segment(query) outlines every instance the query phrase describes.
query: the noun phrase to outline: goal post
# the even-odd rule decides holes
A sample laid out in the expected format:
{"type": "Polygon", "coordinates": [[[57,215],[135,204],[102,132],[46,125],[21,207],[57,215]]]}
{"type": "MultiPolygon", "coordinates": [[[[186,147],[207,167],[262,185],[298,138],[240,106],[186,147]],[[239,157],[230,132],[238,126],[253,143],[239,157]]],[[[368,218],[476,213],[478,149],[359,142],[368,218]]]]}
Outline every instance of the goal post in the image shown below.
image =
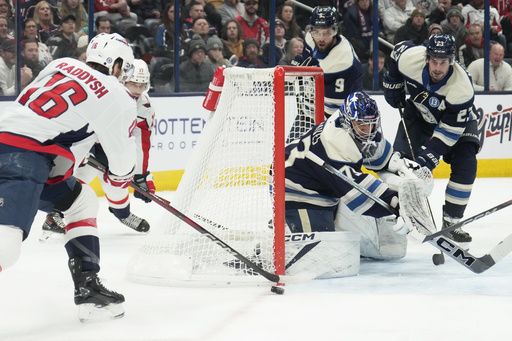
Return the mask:
{"type": "MultiPolygon", "coordinates": [[[[224,70],[224,83],[216,111],[212,115],[201,134],[172,201],[173,206],[266,271],[285,276],[285,145],[299,137],[324,119],[324,77],[322,69],[317,67],[302,67],[278,66],[274,68],[261,69],[229,68],[224,70]]],[[[127,273],[128,279],[139,282],[158,284],[190,286],[269,283],[215,243],[169,213],[165,213],[157,224],[153,226],[143,243],[129,262],[127,273]]]]}

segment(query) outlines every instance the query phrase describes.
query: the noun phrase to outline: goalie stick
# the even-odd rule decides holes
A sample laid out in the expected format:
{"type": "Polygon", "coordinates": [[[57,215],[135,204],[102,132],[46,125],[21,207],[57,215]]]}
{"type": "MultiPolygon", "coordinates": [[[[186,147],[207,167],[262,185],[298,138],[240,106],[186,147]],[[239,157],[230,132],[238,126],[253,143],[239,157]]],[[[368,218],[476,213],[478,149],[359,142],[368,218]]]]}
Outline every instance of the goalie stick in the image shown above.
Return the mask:
{"type": "MultiPolygon", "coordinates": [[[[512,204],[512,199],[483,212],[435,233],[430,235],[426,235],[422,242],[427,242],[446,254],[451,258],[471,271],[475,273],[482,273],[493,266],[512,251],[512,234],[508,236],[486,254],[480,257],[474,256],[446,237],[443,234],[470,223],[471,222],[491,214],[512,204]]],[[[337,169],[311,153],[307,153],[307,158],[314,162],[333,174],[337,176],[386,209],[392,214],[399,215],[398,211],[366,189],[346,176],[337,169]]]]}
{"type": "MultiPolygon", "coordinates": [[[[271,282],[280,283],[296,283],[308,281],[316,277],[316,274],[306,274],[302,276],[284,276],[271,273],[265,270],[244,256],[236,250],[203,227],[169,204],[171,203],[157,195],[145,190],[141,186],[134,182],[129,185],[134,189],[163,208],[168,211],[203,235],[208,238],[254,271],[262,276],[271,282]]],[[[108,168],[92,156],[89,156],[87,163],[94,168],[102,172],[106,172],[108,168]]]]}

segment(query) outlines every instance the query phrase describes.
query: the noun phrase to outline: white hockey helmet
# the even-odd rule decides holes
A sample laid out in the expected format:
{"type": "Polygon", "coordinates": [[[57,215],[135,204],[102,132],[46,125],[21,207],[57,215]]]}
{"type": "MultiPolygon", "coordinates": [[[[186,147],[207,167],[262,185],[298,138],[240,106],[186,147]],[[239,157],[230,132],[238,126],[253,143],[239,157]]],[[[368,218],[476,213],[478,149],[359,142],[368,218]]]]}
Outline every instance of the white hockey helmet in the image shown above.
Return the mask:
{"type": "Polygon", "coordinates": [[[122,61],[122,74],[118,79],[123,82],[130,78],[133,72],[134,56],[131,48],[125,38],[116,33],[110,34],[102,33],[92,38],[88,45],[86,53],[86,62],[95,62],[108,68],[110,74],[112,74],[114,62],[120,58],[122,61]]]}
{"type": "Polygon", "coordinates": [[[130,82],[140,83],[147,84],[150,82],[150,74],[149,69],[147,63],[143,60],[139,59],[135,59],[134,62],[134,70],[132,76],[127,80],[130,82]]]}

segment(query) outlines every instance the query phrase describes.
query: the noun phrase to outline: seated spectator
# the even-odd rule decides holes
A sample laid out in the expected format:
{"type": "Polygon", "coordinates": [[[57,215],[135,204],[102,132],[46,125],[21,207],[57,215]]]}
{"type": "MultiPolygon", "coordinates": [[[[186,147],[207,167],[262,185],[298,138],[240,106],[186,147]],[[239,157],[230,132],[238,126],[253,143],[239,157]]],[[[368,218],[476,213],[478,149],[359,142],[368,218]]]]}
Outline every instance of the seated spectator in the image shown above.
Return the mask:
{"type": "Polygon", "coordinates": [[[8,23],[8,19],[3,15],[0,15],[0,44],[4,39],[11,38],[12,40],[13,36],[9,33],[8,23]]]}
{"type": "MultiPolygon", "coordinates": [[[[363,64],[363,89],[371,91],[374,90],[374,67],[373,58],[369,57],[368,62],[369,63],[363,64]]],[[[384,90],[383,85],[383,76],[387,71],[384,65],[386,56],[385,56],[384,52],[380,51],[378,53],[378,65],[379,87],[377,90],[384,90]]]]}
{"type": "Polygon", "coordinates": [[[137,16],[138,23],[143,24],[146,19],[153,19],[151,18],[160,19],[162,12],[161,0],[127,0],[127,2],[130,7],[131,12],[136,14],[137,16]]]}
{"type": "MultiPolygon", "coordinates": [[[[6,96],[12,96],[16,94],[16,61],[15,40],[10,38],[5,38],[0,45],[0,93],[6,96]]],[[[20,70],[21,89],[22,88],[26,87],[32,79],[32,71],[24,65],[20,70]]]]}
{"type": "MultiPolygon", "coordinates": [[[[503,61],[505,54],[503,46],[501,44],[495,43],[491,48],[489,58],[490,63],[489,68],[489,91],[512,91],[512,68],[508,63],[503,61]]],[[[480,58],[472,62],[467,69],[468,73],[472,76],[473,86],[476,91],[484,91],[484,58],[480,58]]]]}
{"type": "Polygon", "coordinates": [[[11,4],[9,0],[0,0],[0,17],[5,17],[7,22],[7,30],[9,35],[12,36],[15,28],[15,21],[11,4]]]}
{"type": "Polygon", "coordinates": [[[512,6],[512,0],[490,0],[490,6],[496,8],[501,18],[502,17],[506,15],[511,12],[510,11],[512,6]]]}
{"type": "Polygon", "coordinates": [[[68,17],[66,16],[73,15],[76,19],[75,32],[80,36],[88,34],[88,25],[89,17],[87,12],[80,0],[62,0],[59,9],[59,14],[61,18],[68,17]]]}
{"type": "Polygon", "coordinates": [[[483,35],[482,28],[479,24],[471,24],[469,27],[469,34],[465,41],[459,48],[457,55],[459,63],[466,68],[474,61],[481,58],[484,58],[484,39],[483,35]]]}
{"type": "Polygon", "coordinates": [[[226,22],[231,19],[234,19],[240,16],[244,13],[244,5],[238,0],[224,0],[223,4],[219,7],[217,11],[221,15],[222,19],[222,25],[225,25],[226,22]]]}
{"type": "Polygon", "coordinates": [[[250,68],[256,68],[265,67],[261,63],[259,59],[259,45],[258,41],[254,38],[246,38],[243,43],[243,54],[238,63],[237,66],[241,67],[250,68]]]}
{"type": "Polygon", "coordinates": [[[447,14],[447,18],[440,23],[444,33],[452,35],[455,39],[456,44],[457,48],[461,46],[464,42],[467,36],[467,29],[464,23],[465,18],[462,14],[460,7],[454,6],[448,10],[447,14]]]}
{"type": "Polygon", "coordinates": [[[196,18],[193,23],[191,27],[188,31],[188,35],[191,40],[194,35],[199,35],[206,42],[207,38],[211,36],[216,35],[216,33],[215,29],[211,27],[205,18],[196,18]]]}
{"type": "Polygon", "coordinates": [[[190,31],[195,20],[199,18],[204,18],[208,22],[211,32],[210,36],[213,35],[217,35],[217,32],[221,29],[222,25],[222,18],[216,10],[213,5],[204,3],[204,0],[196,0],[189,4],[189,9],[188,13],[189,17],[185,19],[184,24],[186,30],[190,31]]]}
{"type": "Polygon", "coordinates": [[[223,51],[224,47],[222,42],[220,38],[216,36],[212,36],[207,39],[206,46],[206,54],[207,54],[206,58],[205,63],[209,64],[215,70],[221,66],[232,67],[233,65],[228,59],[224,58],[223,51]]]}
{"type": "Polygon", "coordinates": [[[209,84],[213,77],[215,69],[213,69],[211,65],[205,62],[206,56],[206,47],[204,41],[199,37],[194,37],[190,43],[189,50],[189,59],[182,62],[179,67],[180,87],[180,92],[205,92],[208,90],[209,84]]]}
{"type": "Polygon", "coordinates": [[[216,9],[218,10],[223,3],[223,0],[206,0],[207,3],[212,4],[215,8],[216,9]]]}
{"type": "Polygon", "coordinates": [[[271,45],[268,41],[262,46],[260,60],[262,65],[266,67],[275,66],[282,57],[285,51],[285,46],[286,40],[284,39],[285,29],[284,24],[281,20],[276,18],[275,21],[275,61],[273,65],[271,65],[270,58],[270,51],[271,45]]]}
{"type": "Polygon", "coordinates": [[[297,55],[302,54],[304,46],[304,42],[302,38],[294,37],[296,38],[291,38],[291,40],[287,41],[286,45],[286,51],[282,58],[281,58],[277,64],[280,65],[286,65],[291,66],[293,61],[297,55]]]}
{"type": "Polygon", "coordinates": [[[283,21],[285,28],[285,34],[284,38],[288,41],[294,37],[298,37],[304,40],[304,33],[300,26],[297,23],[294,11],[294,7],[289,3],[285,2],[283,5],[278,8],[276,13],[276,17],[283,21]]]}
{"type": "Polygon", "coordinates": [[[500,20],[500,23],[502,27],[502,32],[506,39],[507,45],[506,53],[506,57],[508,57],[512,56],[512,12],[508,12],[502,16],[500,20]]]}
{"type": "Polygon", "coordinates": [[[100,16],[104,16],[108,17],[110,21],[114,23],[122,19],[129,18],[134,19],[132,20],[137,21],[137,15],[131,11],[130,7],[125,0],[94,0],[94,17],[95,19],[100,16]]]}
{"type": "Polygon", "coordinates": [[[437,24],[433,23],[435,24],[431,24],[428,29],[428,37],[429,37],[436,34],[443,34],[443,30],[441,26],[442,25],[437,24]]]}
{"type": "Polygon", "coordinates": [[[432,11],[429,16],[429,24],[441,24],[442,21],[446,19],[446,15],[448,11],[451,7],[452,5],[452,1],[450,0],[439,0],[438,3],[437,8],[432,11]]]}
{"type": "Polygon", "coordinates": [[[21,63],[24,67],[28,67],[31,71],[32,77],[29,83],[35,79],[39,74],[41,70],[46,66],[39,61],[39,50],[38,43],[36,39],[28,39],[22,41],[21,46],[21,63]]]}
{"type": "MultiPolygon", "coordinates": [[[[29,0],[27,1],[22,1],[22,20],[24,21],[30,18],[34,18],[36,11],[36,5],[43,0],[29,0]]],[[[56,25],[60,25],[59,7],[55,0],[46,0],[52,13],[53,19],[53,23],[56,25]]]]}
{"type": "Polygon", "coordinates": [[[395,0],[395,4],[384,11],[383,18],[383,23],[386,33],[387,40],[390,42],[394,42],[394,36],[397,30],[404,25],[411,15],[414,8],[411,1],[405,0],[395,0]]]}
{"type": "Polygon", "coordinates": [[[45,66],[49,64],[53,59],[49,50],[46,44],[42,43],[39,39],[38,35],[37,26],[34,19],[29,19],[23,22],[22,37],[23,40],[34,39],[38,41],[39,53],[39,61],[45,66]]]}
{"type": "Polygon", "coordinates": [[[238,59],[242,58],[243,52],[243,30],[241,24],[235,19],[229,19],[223,27],[221,36],[226,47],[227,46],[232,53],[235,54],[238,59]]]}
{"type": "Polygon", "coordinates": [[[429,17],[432,11],[436,9],[438,5],[438,1],[436,0],[412,0],[413,6],[418,9],[422,9],[425,13],[426,17],[429,17]]]}
{"type": "Polygon", "coordinates": [[[76,49],[71,57],[79,60],[85,63],[86,61],[86,54],[87,46],[83,46],[85,47],[79,47],[76,49]]]}
{"type": "MultiPolygon", "coordinates": [[[[373,20],[373,9],[370,0],[356,0],[348,7],[343,20],[344,28],[343,35],[350,41],[357,55],[362,62],[368,60],[370,51],[370,48],[373,41],[373,31],[374,27],[373,20]]],[[[383,31],[377,27],[379,32],[383,31]]]]}
{"type": "Polygon", "coordinates": [[[47,44],[53,59],[56,59],[66,57],[71,57],[76,49],[78,44],[78,40],[77,36],[75,32],[76,18],[72,15],[68,15],[67,17],[62,18],[61,27],[60,33],[53,37],[47,40],[47,44]]]}
{"type": "Polygon", "coordinates": [[[48,2],[44,1],[40,1],[35,7],[34,15],[34,19],[37,25],[38,34],[39,38],[42,43],[46,43],[47,40],[52,37],[59,33],[60,27],[54,24],[53,14],[51,10],[48,2]]]}
{"type": "MultiPolygon", "coordinates": [[[[472,0],[462,8],[462,14],[465,20],[466,27],[473,23],[484,25],[485,9],[485,0],[472,0]]],[[[489,9],[490,23],[489,21],[490,29],[490,39],[496,41],[501,44],[506,48],[506,39],[503,35],[502,28],[500,22],[500,16],[496,8],[491,5],[489,9]]]]}
{"type": "MultiPolygon", "coordinates": [[[[161,25],[157,29],[155,36],[155,41],[157,46],[155,54],[159,56],[167,56],[173,59],[173,52],[175,48],[175,44],[174,40],[175,36],[175,14],[174,9],[175,7],[173,2],[168,2],[165,7],[161,19],[161,25]]],[[[183,25],[179,23],[180,31],[180,39],[179,43],[180,55],[184,55],[187,48],[188,34],[185,30],[183,25]]]]}
{"type": "Polygon", "coordinates": [[[258,0],[246,0],[244,3],[244,14],[236,18],[240,23],[243,29],[244,39],[251,38],[255,38],[259,45],[260,46],[265,43],[267,38],[269,35],[269,24],[265,20],[261,18],[256,14],[258,9],[258,0]]]}
{"type": "Polygon", "coordinates": [[[109,18],[105,16],[99,16],[95,18],[95,35],[97,35],[101,33],[106,33],[110,34],[111,30],[112,24],[109,18]]]}
{"type": "Polygon", "coordinates": [[[396,44],[403,41],[412,41],[416,45],[420,45],[429,38],[427,25],[425,21],[426,16],[425,12],[421,9],[416,8],[412,13],[411,16],[407,21],[404,26],[400,27],[396,32],[393,43],[396,44]]]}

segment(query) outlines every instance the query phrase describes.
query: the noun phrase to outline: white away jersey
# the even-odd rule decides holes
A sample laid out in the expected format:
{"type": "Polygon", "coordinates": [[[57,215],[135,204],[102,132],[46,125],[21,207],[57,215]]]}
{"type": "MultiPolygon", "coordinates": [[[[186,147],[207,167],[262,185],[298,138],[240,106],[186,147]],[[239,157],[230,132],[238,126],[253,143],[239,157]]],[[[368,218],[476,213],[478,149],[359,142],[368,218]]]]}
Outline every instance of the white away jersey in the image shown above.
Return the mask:
{"type": "Polygon", "coordinates": [[[137,125],[133,132],[137,147],[137,164],[135,172],[137,174],[145,174],[148,170],[149,156],[149,152],[151,145],[152,130],[154,125],[155,111],[151,104],[149,96],[147,93],[143,93],[137,101],[137,125]]]}
{"type": "Polygon", "coordinates": [[[136,102],[115,76],[105,75],[91,68],[84,63],[71,58],[62,58],[54,61],[47,66],[32,83],[27,86],[12,106],[6,109],[0,119],[0,143],[26,149],[56,155],[48,183],[54,183],[70,176],[86,156],[94,143],[101,143],[109,161],[109,170],[115,175],[125,175],[130,173],[135,165],[135,141],[131,135],[136,123],[136,102]]]}

